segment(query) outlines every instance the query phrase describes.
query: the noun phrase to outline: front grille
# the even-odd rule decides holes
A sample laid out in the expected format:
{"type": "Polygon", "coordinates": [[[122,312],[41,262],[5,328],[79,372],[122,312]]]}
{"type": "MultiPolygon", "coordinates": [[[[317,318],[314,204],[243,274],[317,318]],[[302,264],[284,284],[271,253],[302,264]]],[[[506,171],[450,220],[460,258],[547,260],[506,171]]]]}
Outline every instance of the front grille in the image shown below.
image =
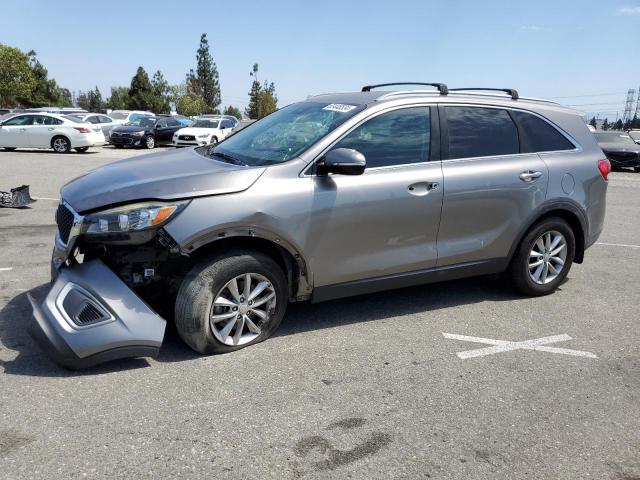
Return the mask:
{"type": "Polygon", "coordinates": [[[58,207],[56,214],[56,221],[58,228],[59,234],[61,239],[65,244],[68,242],[71,231],[74,221],[74,215],[65,205],[61,204],[58,207]]]}
{"type": "Polygon", "coordinates": [[[112,135],[111,137],[112,143],[117,144],[130,144],[134,143],[132,138],[124,137],[121,136],[116,138],[112,135]]]}
{"type": "Polygon", "coordinates": [[[82,326],[99,322],[108,318],[101,311],[91,303],[85,303],[80,312],[76,315],[74,319],[76,324],[82,326]]]}
{"type": "Polygon", "coordinates": [[[195,140],[195,136],[191,135],[179,135],[178,139],[181,140],[187,141],[191,141],[195,140]]]}

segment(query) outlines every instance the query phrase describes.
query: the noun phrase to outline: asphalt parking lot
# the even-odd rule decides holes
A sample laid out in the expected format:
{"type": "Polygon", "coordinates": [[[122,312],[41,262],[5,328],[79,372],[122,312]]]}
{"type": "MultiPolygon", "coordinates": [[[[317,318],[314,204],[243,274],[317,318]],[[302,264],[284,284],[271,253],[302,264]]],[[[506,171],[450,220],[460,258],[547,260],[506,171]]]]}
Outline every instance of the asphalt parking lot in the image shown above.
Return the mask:
{"type": "Polygon", "coordinates": [[[199,357],[191,351],[169,330],[159,358],[118,361],[79,373],[62,370],[48,361],[25,332],[32,320],[26,293],[43,298],[49,278],[49,260],[55,228],[53,217],[62,183],[104,163],[143,152],[106,147],[89,153],[60,155],[34,151],[0,152],[0,190],[27,183],[38,200],[29,210],[0,209],[0,478],[169,478],[306,478],[597,479],[630,480],[640,478],[640,378],[638,288],[640,281],[640,174],[613,173],[610,180],[606,228],[598,243],[588,251],[583,265],[574,265],[567,281],[553,296],[527,299],[513,292],[503,279],[481,278],[406,289],[320,304],[293,304],[277,335],[264,343],[224,356],[199,357]]]}

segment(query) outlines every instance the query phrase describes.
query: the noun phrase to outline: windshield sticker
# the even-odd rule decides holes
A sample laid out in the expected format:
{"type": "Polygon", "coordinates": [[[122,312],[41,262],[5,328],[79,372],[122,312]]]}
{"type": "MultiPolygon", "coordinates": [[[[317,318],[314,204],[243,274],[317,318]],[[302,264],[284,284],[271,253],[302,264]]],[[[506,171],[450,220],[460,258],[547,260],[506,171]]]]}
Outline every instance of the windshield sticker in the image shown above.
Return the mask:
{"type": "Polygon", "coordinates": [[[356,108],[357,107],[353,105],[341,104],[330,104],[326,106],[321,110],[334,111],[339,112],[346,113],[356,108]]]}

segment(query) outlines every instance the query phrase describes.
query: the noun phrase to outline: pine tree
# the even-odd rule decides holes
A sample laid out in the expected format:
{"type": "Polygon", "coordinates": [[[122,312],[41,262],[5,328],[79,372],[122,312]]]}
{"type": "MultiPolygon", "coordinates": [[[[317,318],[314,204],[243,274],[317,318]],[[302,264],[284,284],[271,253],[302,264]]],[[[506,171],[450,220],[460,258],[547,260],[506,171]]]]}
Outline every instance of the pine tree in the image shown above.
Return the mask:
{"type": "Polygon", "coordinates": [[[109,99],[106,104],[109,108],[115,110],[124,110],[128,108],[129,102],[129,89],[126,87],[111,87],[111,95],[109,99]]]}
{"type": "Polygon", "coordinates": [[[259,119],[259,99],[261,88],[258,78],[258,65],[259,64],[255,63],[250,74],[253,79],[250,91],[249,92],[249,103],[245,110],[246,115],[251,119],[259,119]]]}
{"type": "Polygon", "coordinates": [[[161,113],[170,114],[169,86],[162,73],[158,70],[154,75],[151,82],[153,94],[153,106],[152,111],[155,113],[161,113]]]}
{"type": "Polygon", "coordinates": [[[589,123],[592,127],[597,128],[597,124],[595,116],[593,117],[592,118],[589,123]]]}
{"type": "Polygon", "coordinates": [[[622,130],[623,128],[623,123],[621,119],[619,119],[612,125],[612,129],[617,130],[622,130]]]}
{"type": "Polygon", "coordinates": [[[608,119],[605,118],[605,119],[602,125],[602,130],[607,131],[605,130],[609,130],[610,126],[608,119]]]}
{"type": "Polygon", "coordinates": [[[192,92],[201,97],[207,107],[207,113],[216,113],[221,102],[221,93],[219,81],[219,76],[216,64],[211,55],[206,33],[202,33],[200,41],[200,45],[197,51],[196,60],[197,58],[197,65],[195,73],[191,70],[187,77],[188,83],[192,84],[192,92]]]}
{"type": "Polygon", "coordinates": [[[129,109],[136,110],[151,110],[153,107],[153,92],[151,83],[147,74],[143,67],[139,66],[135,75],[132,79],[129,91],[129,101],[128,103],[129,109]]]}
{"type": "Polygon", "coordinates": [[[104,106],[101,94],[97,86],[96,86],[94,90],[87,93],[88,101],[88,106],[87,110],[91,112],[101,112],[104,106]]]}
{"type": "Polygon", "coordinates": [[[242,112],[237,108],[233,106],[229,105],[224,109],[223,114],[226,115],[233,116],[240,120],[242,119],[242,112]]]}

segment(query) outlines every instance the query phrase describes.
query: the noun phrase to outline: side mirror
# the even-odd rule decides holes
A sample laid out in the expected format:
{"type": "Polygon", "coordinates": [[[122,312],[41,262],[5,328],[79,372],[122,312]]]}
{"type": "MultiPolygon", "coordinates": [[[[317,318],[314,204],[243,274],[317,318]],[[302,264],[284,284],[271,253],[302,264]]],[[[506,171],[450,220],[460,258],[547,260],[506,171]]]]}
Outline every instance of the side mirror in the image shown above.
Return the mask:
{"type": "Polygon", "coordinates": [[[338,148],[328,152],[317,164],[317,173],[320,175],[325,175],[329,173],[333,173],[347,175],[360,175],[364,173],[366,166],[366,160],[364,155],[356,150],[345,148],[338,148]]]}

